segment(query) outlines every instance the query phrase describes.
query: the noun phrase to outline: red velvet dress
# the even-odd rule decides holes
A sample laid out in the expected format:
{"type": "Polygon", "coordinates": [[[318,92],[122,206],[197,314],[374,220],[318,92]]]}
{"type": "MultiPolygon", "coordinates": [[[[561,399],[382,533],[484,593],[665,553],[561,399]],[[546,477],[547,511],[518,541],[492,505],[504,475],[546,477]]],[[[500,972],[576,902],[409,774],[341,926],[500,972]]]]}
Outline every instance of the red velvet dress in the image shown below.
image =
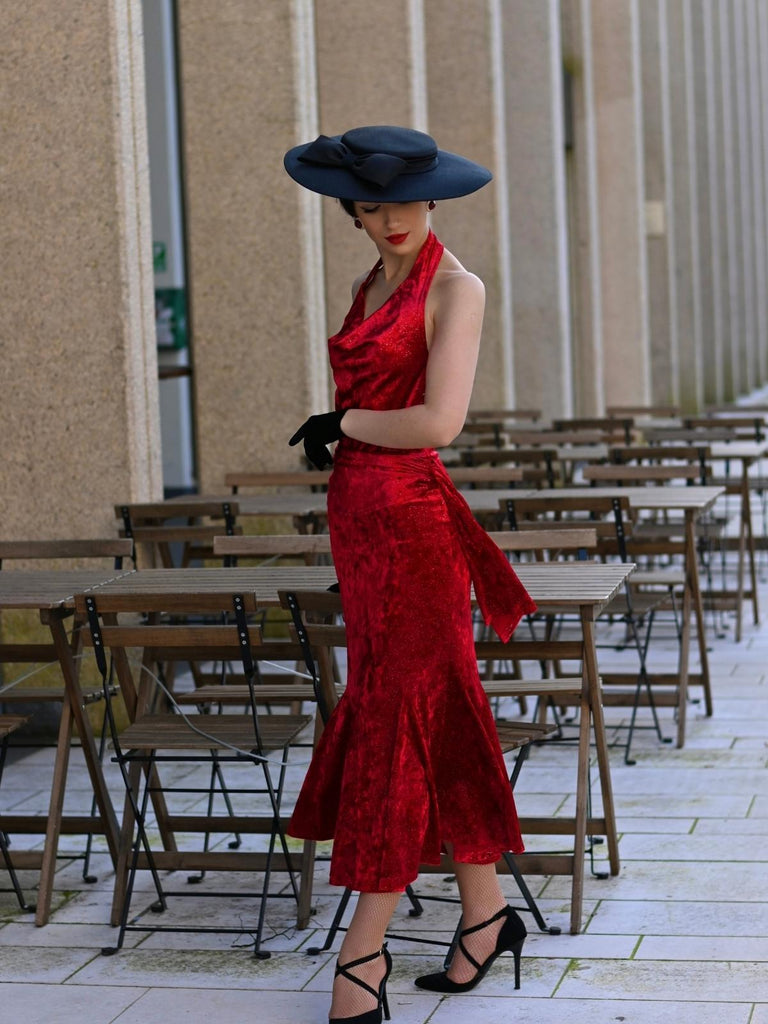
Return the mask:
{"type": "MultiPolygon", "coordinates": [[[[442,844],[452,842],[455,861],[491,864],[505,851],[521,852],[523,847],[513,799],[490,708],[480,682],[474,652],[470,597],[471,580],[486,619],[506,641],[522,616],[536,607],[501,552],[476,522],[432,449],[385,449],[344,437],[337,445],[328,493],[329,525],[348,638],[348,686],[324,730],[305,779],[288,831],[296,837],[333,841],[330,882],[369,893],[402,890],[417,877],[420,863],[439,864],[442,844]]],[[[424,402],[427,354],[424,318],[425,299],[444,248],[430,231],[410,273],[382,307],[365,318],[365,291],[378,269],[378,263],[359,290],[340,332],[328,342],[337,391],[336,408],[396,409],[424,402]]]]}

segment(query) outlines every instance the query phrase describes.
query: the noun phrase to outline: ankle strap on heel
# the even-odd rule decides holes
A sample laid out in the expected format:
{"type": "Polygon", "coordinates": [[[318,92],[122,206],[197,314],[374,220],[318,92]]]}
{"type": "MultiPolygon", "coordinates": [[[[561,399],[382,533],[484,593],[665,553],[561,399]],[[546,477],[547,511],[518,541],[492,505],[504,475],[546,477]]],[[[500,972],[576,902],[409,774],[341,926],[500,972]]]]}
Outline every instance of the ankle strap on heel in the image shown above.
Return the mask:
{"type": "Polygon", "coordinates": [[[483,929],[498,920],[508,915],[509,911],[509,907],[505,906],[493,916],[489,919],[479,924],[461,930],[460,934],[462,937],[476,932],[483,929]]]}
{"type": "Polygon", "coordinates": [[[364,957],[342,964],[337,963],[335,971],[335,977],[341,975],[365,990],[378,999],[379,997],[379,991],[361,979],[350,973],[351,969],[371,962],[382,956],[385,956],[386,942],[379,951],[364,957]]]}

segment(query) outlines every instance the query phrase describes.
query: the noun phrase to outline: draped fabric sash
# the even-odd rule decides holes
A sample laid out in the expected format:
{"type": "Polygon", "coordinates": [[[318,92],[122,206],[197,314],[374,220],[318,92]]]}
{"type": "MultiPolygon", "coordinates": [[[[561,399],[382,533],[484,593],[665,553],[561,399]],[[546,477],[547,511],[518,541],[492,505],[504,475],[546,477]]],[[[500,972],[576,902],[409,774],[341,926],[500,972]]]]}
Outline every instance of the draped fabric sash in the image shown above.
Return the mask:
{"type": "Polygon", "coordinates": [[[331,490],[343,487],[339,474],[344,474],[346,470],[359,471],[365,474],[367,504],[374,509],[380,500],[383,504],[414,501],[427,490],[438,488],[447,508],[465,556],[476,597],[485,622],[494,629],[503,642],[508,641],[522,617],[535,611],[536,606],[504,554],[474,517],[466,501],[458,491],[434,449],[407,450],[378,448],[344,437],[336,448],[331,490]]]}
{"type": "Polygon", "coordinates": [[[469,569],[477,600],[485,621],[505,643],[510,639],[521,618],[536,611],[536,606],[504,554],[474,517],[467,503],[456,487],[435,452],[434,463],[434,474],[457,529],[469,569]]]}

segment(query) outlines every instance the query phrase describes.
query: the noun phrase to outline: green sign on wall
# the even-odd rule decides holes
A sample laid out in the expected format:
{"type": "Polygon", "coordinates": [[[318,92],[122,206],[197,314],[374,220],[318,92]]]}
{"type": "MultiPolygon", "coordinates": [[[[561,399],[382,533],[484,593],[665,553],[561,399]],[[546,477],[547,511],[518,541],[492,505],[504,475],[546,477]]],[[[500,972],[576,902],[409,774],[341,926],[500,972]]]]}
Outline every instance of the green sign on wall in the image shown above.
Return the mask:
{"type": "Polygon", "coordinates": [[[155,315],[157,342],[158,348],[169,349],[182,349],[188,347],[188,335],[186,289],[182,288],[155,288],[155,315]]]}

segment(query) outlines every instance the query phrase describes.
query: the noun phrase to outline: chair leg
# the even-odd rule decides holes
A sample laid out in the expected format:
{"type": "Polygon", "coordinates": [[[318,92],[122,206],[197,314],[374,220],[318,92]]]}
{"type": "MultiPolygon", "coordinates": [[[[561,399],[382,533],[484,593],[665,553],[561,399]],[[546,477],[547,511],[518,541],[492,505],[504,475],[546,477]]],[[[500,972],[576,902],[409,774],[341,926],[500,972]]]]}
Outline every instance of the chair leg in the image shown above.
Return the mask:
{"type": "Polygon", "coordinates": [[[654,612],[651,610],[644,639],[641,640],[637,622],[632,615],[627,616],[626,621],[638,653],[640,665],[625,748],[625,764],[632,765],[636,763],[630,756],[631,745],[636,725],[636,719],[639,708],[641,691],[645,690],[652,716],[654,729],[660,742],[669,742],[662,733],[646,663],[647,651],[650,639],[650,635],[654,620],[654,612]]]}
{"type": "MultiPolygon", "coordinates": [[[[89,832],[87,836],[83,862],[82,877],[83,881],[88,884],[93,884],[97,882],[98,878],[90,873],[90,860],[92,852],[93,840],[93,832],[89,832]]],[[[108,726],[108,721],[105,713],[102,723],[99,740],[98,755],[99,764],[103,764],[107,738],[108,726]]],[[[91,804],[90,816],[93,820],[97,814],[97,801],[94,793],[91,804]]]]}
{"type": "Polygon", "coordinates": [[[267,759],[259,755],[259,762],[261,766],[270,800],[273,818],[273,825],[269,841],[259,913],[254,945],[254,956],[259,959],[267,959],[271,956],[270,952],[262,950],[261,946],[272,867],[275,845],[278,840],[285,859],[290,884],[298,907],[300,900],[300,893],[291,861],[291,856],[280,820],[280,809],[289,748],[285,747],[282,751],[281,765],[276,788],[273,782],[267,759]]]}
{"type": "MultiPolygon", "coordinates": [[[[5,832],[0,827],[0,852],[21,910],[28,912],[35,912],[37,906],[28,904],[25,899],[19,880],[12,862],[9,850],[9,840],[5,832]]],[[[0,744],[0,784],[1,782],[6,758],[8,742],[7,734],[0,744]]]]}
{"type": "MultiPolygon", "coordinates": [[[[133,763],[129,772],[122,754],[118,751],[118,760],[126,791],[126,805],[123,818],[129,821],[133,837],[129,862],[126,866],[127,874],[124,891],[121,895],[121,908],[118,939],[114,946],[101,948],[102,955],[111,956],[122,948],[128,924],[128,919],[140,852],[143,847],[158,898],[157,902],[151,907],[154,912],[163,912],[167,907],[165,896],[145,826],[146,817],[151,789],[151,782],[155,775],[154,752],[150,754],[147,765],[133,763]],[[143,776],[145,780],[140,802],[134,786],[138,787],[143,776]]],[[[116,894],[121,881],[118,875],[116,881],[116,894]]],[[[121,835],[126,834],[123,828],[121,835]]],[[[113,911],[116,904],[114,900],[113,911]]]]}

